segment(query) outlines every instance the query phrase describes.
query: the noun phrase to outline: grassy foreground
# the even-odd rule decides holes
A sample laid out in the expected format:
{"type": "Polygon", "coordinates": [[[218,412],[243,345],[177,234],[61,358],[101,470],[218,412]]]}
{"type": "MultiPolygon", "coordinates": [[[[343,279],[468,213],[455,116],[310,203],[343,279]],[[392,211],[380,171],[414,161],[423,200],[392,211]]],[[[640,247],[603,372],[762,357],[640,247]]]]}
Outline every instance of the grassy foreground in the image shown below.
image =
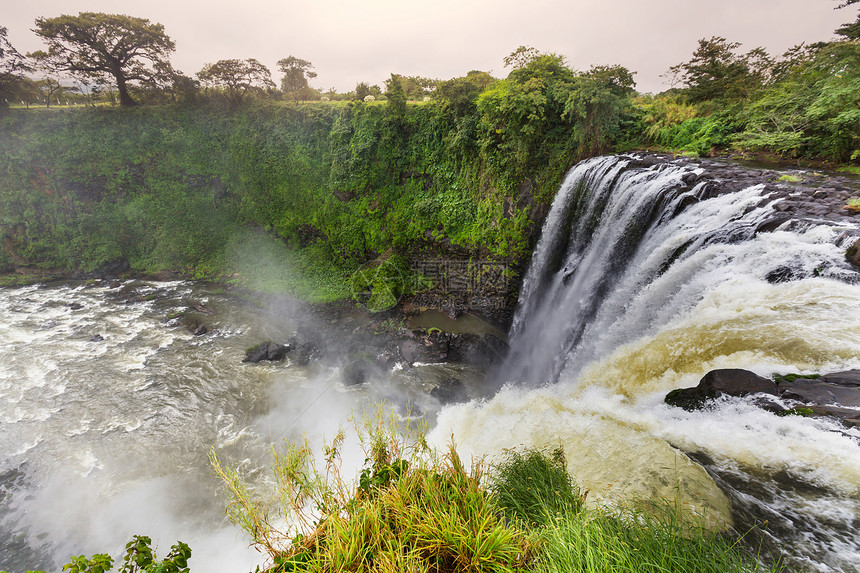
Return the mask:
{"type": "Polygon", "coordinates": [[[737,539],[727,534],[716,534],[680,515],[672,504],[640,510],[595,510],[584,508],[585,495],[577,489],[566,469],[563,451],[511,451],[502,459],[490,465],[478,461],[467,468],[452,445],[443,453],[430,448],[420,433],[404,434],[392,429],[393,424],[367,423],[359,433],[368,458],[356,484],[343,478],[338,461],[344,438],[341,434],[326,448],[320,463],[306,443],[273,454],[274,495],[266,500],[256,495],[239,473],[225,466],[213,452],[212,466],[230,491],[229,517],[249,534],[254,545],[271,557],[271,573],[294,571],[441,572],[573,571],[592,572],[759,572],[784,570],[780,564],[764,564],[740,546],[737,539]]]}
{"type": "MultiPolygon", "coordinates": [[[[631,573],[759,573],[784,571],[782,563],[769,563],[748,551],[732,534],[711,532],[669,502],[648,505],[641,509],[587,509],[584,494],[577,488],[567,470],[562,449],[509,451],[500,460],[488,465],[481,460],[466,467],[452,443],[443,453],[429,447],[421,431],[399,429],[381,416],[357,430],[367,459],[356,481],[342,476],[340,458],[346,436],[341,432],[324,449],[320,460],[306,442],[273,452],[273,487],[264,497],[235,470],[222,463],[214,451],[210,454],[211,465],[229,493],[228,516],[248,534],[254,546],[271,558],[264,573],[314,572],[533,572],[631,573]]],[[[121,573],[189,573],[190,547],[178,541],[163,559],[157,559],[148,536],[135,536],[127,545],[121,573]]],[[[112,570],[114,559],[106,554],[74,556],[61,570],[71,573],[105,573],[112,570]]]]}

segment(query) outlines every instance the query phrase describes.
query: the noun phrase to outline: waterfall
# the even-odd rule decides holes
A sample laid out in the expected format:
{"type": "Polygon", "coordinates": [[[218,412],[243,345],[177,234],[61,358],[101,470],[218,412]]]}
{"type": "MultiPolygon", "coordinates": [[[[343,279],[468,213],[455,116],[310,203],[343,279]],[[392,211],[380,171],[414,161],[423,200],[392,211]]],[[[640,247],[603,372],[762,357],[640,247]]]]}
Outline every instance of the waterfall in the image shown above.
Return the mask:
{"type": "Polygon", "coordinates": [[[795,244],[786,245],[784,233],[750,243],[773,217],[775,201],[764,193],[764,185],[753,185],[739,192],[725,193],[717,181],[701,177],[704,169],[664,163],[645,168],[635,157],[614,156],[593,159],[579,164],[568,174],[555,200],[524,282],[512,329],[512,353],[503,370],[509,379],[533,385],[555,382],[565,369],[571,375],[619,346],[655,332],[661,326],[693,307],[708,291],[742,276],[764,280],[788,265],[796,276],[829,276],[841,279],[853,274],[834,245],[821,243],[829,237],[828,229],[820,229],[795,244]]]}
{"type": "Polygon", "coordinates": [[[703,411],[689,412],[666,405],[662,398],[673,388],[695,386],[704,374],[714,368],[745,368],[761,375],[828,372],[860,367],[860,286],[844,255],[857,224],[786,218],[786,193],[761,183],[747,186],[719,180],[730,168],[713,175],[706,168],[689,162],[654,161],[634,155],[590,159],[571,169],[556,197],[526,275],[511,332],[511,351],[502,369],[504,387],[491,399],[443,410],[431,438],[441,444],[452,436],[463,454],[495,456],[509,447],[563,447],[571,474],[595,504],[633,503],[642,499],[667,499],[721,527],[733,524],[740,533],[766,518],[772,525],[747,538],[760,538],[774,553],[787,552],[793,566],[816,571],[856,571],[860,566],[860,541],[851,532],[860,518],[860,432],[825,418],[781,418],[742,399],[722,398],[703,411]]]}

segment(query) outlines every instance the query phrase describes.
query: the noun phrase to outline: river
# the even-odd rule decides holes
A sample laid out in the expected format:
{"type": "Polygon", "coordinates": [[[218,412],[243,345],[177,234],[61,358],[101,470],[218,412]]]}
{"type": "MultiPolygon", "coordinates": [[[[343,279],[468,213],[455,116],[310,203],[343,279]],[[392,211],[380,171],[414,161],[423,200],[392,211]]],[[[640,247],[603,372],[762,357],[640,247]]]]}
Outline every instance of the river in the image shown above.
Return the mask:
{"type": "MultiPolygon", "coordinates": [[[[162,555],[178,539],[193,547],[192,571],[248,571],[265,560],[224,517],[225,498],[206,461],[211,449],[252,476],[264,473],[272,443],[305,435],[318,444],[349,419],[385,400],[403,417],[409,404],[432,425],[430,441],[442,446],[453,436],[461,454],[481,456],[524,445],[564,447],[571,472],[593,505],[625,503],[640,499],[669,499],[716,527],[734,526],[739,533],[766,519],[770,523],[749,536],[775,555],[786,551],[797,570],[850,572],[860,569],[860,432],[824,418],[778,417],[743,399],[722,398],[703,411],[689,412],[666,405],[662,398],[673,388],[692,386],[710,369],[738,367],[761,374],[828,372],[860,367],[860,290],[856,272],[844,260],[846,226],[829,222],[788,224],[769,232],[757,232],[777,204],[760,185],[725,194],[706,193],[704,184],[680,184],[699,172],[695,166],[628,167],[629,158],[597,158],[573,168],[557,197],[523,287],[511,339],[512,348],[497,395],[443,408],[427,395],[430,387],[453,375],[479,387],[474,371],[452,365],[398,366],[360,386],[344,386],[338,360],[309,364],[242,364],[245,348],[264,340],[288,340],[304,316],[302,307],[290,303],[252,304],[208,285],[189,282],[68,283],[0,290],[0,571],[60,567],[71,554],[118,553],[133,534],[152,535],[162,555]],[[209,332],[195,337],[175,315],[191,308],[204,320],[209,332]]],[[[344,465],[359,467],[362,454],[348,449],[344,465]]]]}

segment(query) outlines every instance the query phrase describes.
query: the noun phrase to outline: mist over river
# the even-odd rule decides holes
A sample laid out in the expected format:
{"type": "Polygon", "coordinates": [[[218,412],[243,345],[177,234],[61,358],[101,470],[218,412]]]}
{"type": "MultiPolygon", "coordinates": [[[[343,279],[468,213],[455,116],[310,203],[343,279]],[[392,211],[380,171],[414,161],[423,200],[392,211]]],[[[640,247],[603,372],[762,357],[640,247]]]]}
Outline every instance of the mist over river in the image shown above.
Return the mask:
{"type": "MultiPolygon", "coordinates": [[[[317,446],[354,416],[383,402],[401,417],[418,414],[431,425],[430,442],[442,447],[453,437],[462,455],[494,456],[506,448],[562,446],[572,474],[594,505],[667,498],[718,528],[732,526],[740,533],[766,519],[770,525],[750,536],[775,556],[784,551],[798,571],[860,571],[860,430],[823,417],[776,416],[747,399],[722,397],[701,411],[689,412],[663,403],[668,390],[695,385],[712,368],[745,368],[763,376],[793,372],[810,374],[860,368],[860,282],[844,256],[857,225],[830,221],[789,221],[761,233],[782,200],[758,184],[719,194],[698,178],[703,170],[687,165],[640,166],[631,156],[591,159],[573,169],[559,192],[524,283],[511,335],[511,353],[497,376],[500,392],[480,399],[481,380],[476,369],[450,364],[403,364],[373,373],[365,385],[345,385],[343,362],[335,356],[309,363],[242,364],[246,348],[265,340],[285,341],[308,323],[336,348],[340,323],[306,316],[306,308],[291,302],[249,303],[205,284],[182,282],[69,283],[0,290],[0,570],[59,568],[70,555],[110,552],[116,557],[133,534],[151,535],[162,556],[177,539],[192,546],[191,571],[249,571],[265,560],[224,517],[225,499],[206,461],[211,450],[264,486],[271,445],[306,435],[317,446]],[[473,401],[442,408],[428,391],[451,376],[463,380],[473,401]],[[196,337],[178,315],[192,308],[208,332],[196,337]]],[[[364,454],[354,444],[345,449],[344,467],[360,468],[364,454]]]]}
{"type": "MultiPolygon", "coordinates": [[[[114,289],[108,283],[37,286],[0,290],[0,476],[0,570],[58,569],[72,555],[108,552],[117,557],[133,534],[150,535],[162,556],[177,539],[189,543],[193,552],[190,564],[193,571],[249,571],[265,559],[248,546],[246,535],[226,521],[224,493],[210,470],[207,457],[211,447],[230,465],[241,465],[252,477],[269,461],[271,444],[307,435],[317,445],[365,408],[386,400],[401,410],[407,402],[429,414],[440,406],[425,392],[452,374],[469,382],[468,368],[428,365],[397,371],[360,387],[343,386],[337,361],[301,367],[285,363],[242,364],[246,348],[263,340],[285,340],[292,336],[302,310],[286,302],[262,307],[246,303],[201,284],[180,282],[160,283],[129,281],[114,289]],[[190,308],[201,308],[209,333],[196,337],[174,316],[190,308]]],[[[359,467],[364,458],[358,451],[348,452],[346,463],[359,467]]]]}

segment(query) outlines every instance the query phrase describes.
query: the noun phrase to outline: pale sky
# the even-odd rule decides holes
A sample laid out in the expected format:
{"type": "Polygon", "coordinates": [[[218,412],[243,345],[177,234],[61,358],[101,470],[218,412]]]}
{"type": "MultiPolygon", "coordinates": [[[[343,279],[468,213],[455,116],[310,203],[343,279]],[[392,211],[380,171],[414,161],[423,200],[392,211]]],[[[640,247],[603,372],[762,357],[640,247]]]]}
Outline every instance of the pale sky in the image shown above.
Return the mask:
{"type": "Polygon", "coordinates": [[[671,66],[690,59],[699,39],[718,35],[741,44],[744,51],[760,46],[776,56],[797,43],[830,40],[837,26],[856,19],[857,8],[834,10],[837,0],[304,0],[150,0],[131,2],[120,0],[0,0],[0,26],[8,27],[8,38],[22,54],[44,47],[32,31],[36,16],[52,17],[86,11],[127,14],[163,24],[168,35],[177,43],[172,64],[191,77],[207,63],[230,58],[256,58],[270,68],[277,83],[276,60],[292,55],[312,62],[319,76],[310,82],[314,88],[350,91],[359,80],[381,85],[391,72],[449,80],[475,69],[506,77],[502,59],[522,44],[565,56],[571,68],[585,70],[596,64],[620,64],[636,72],[637,90],[656,93],[669,87],[662,75],[671,66]]]}

